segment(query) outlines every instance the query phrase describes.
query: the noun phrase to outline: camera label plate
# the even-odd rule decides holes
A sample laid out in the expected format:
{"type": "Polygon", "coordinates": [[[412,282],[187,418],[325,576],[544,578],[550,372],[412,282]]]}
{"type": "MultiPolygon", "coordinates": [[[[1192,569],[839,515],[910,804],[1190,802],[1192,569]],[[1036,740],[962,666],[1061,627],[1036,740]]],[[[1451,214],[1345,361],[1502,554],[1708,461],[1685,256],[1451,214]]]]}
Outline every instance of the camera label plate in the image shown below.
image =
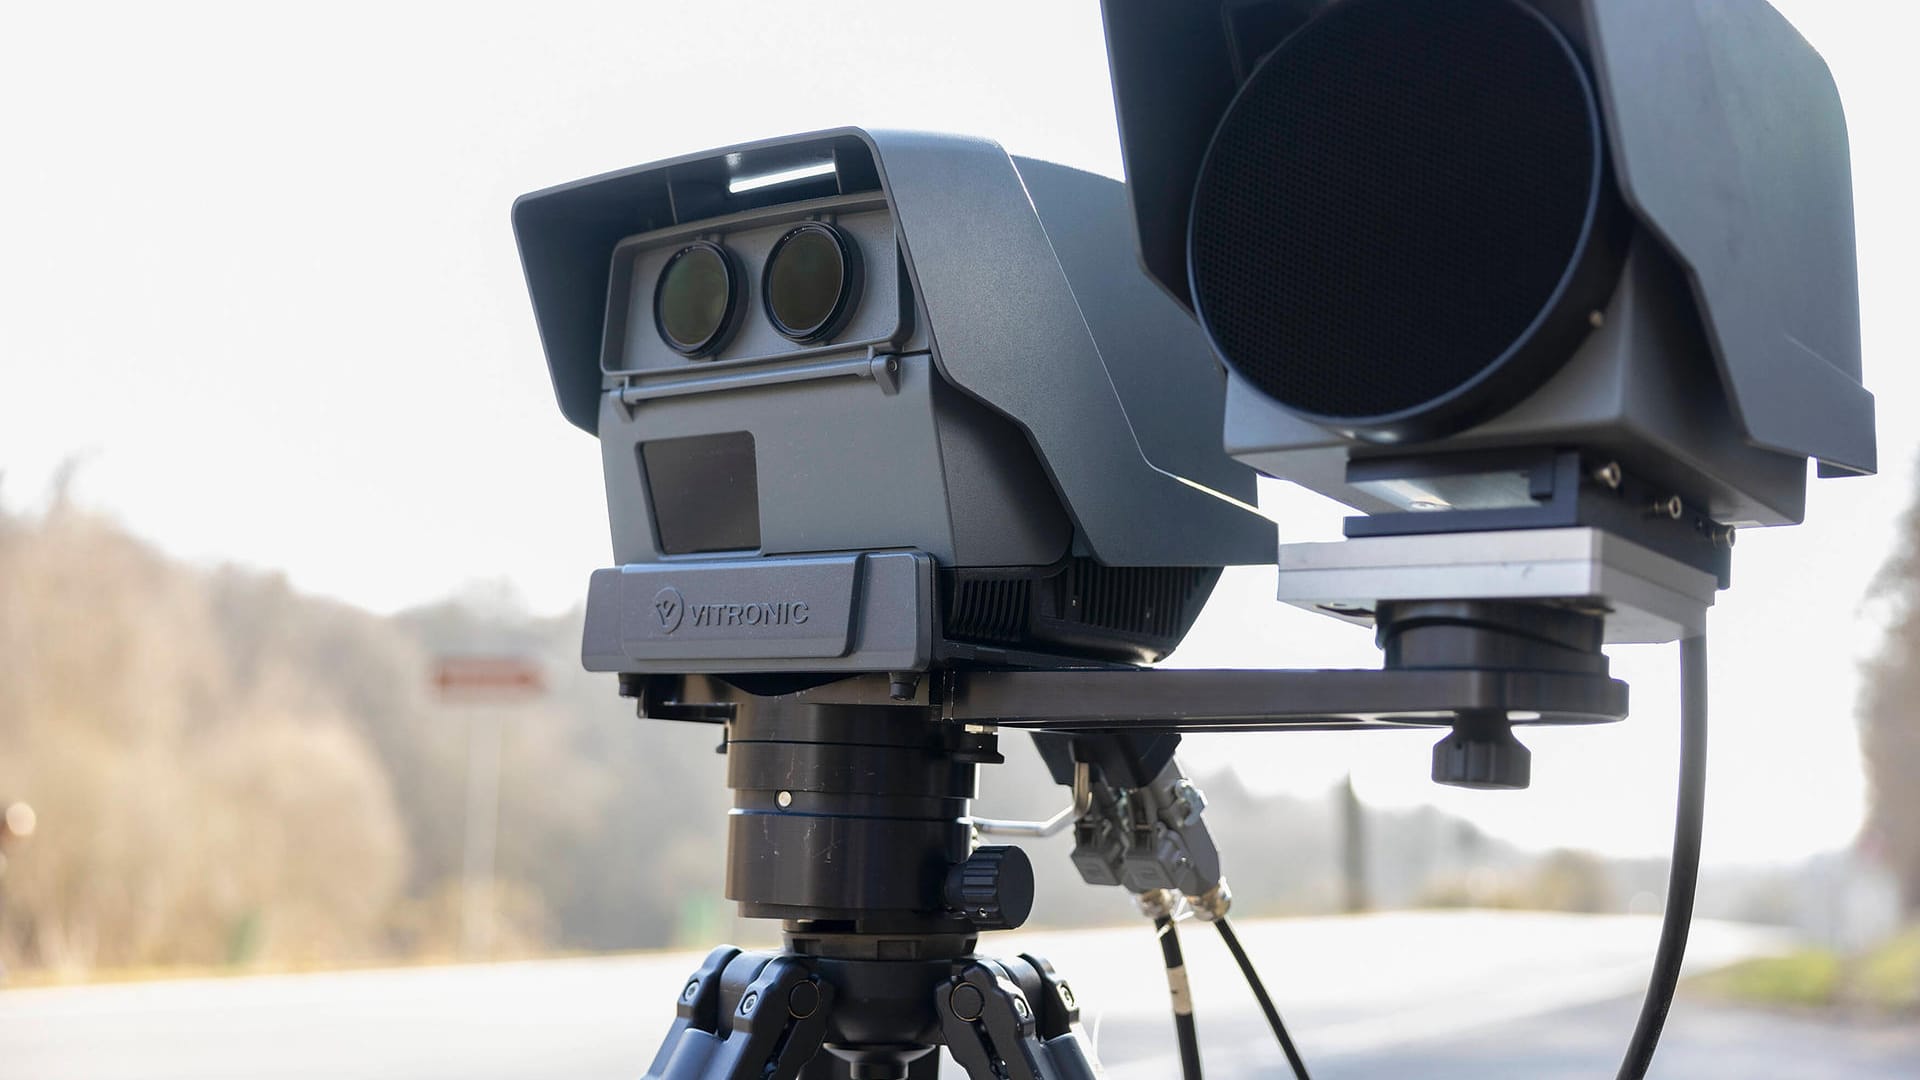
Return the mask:
{"type": "Polygon", "coordinates": [[[590,671],[757,671],[800,668],[884,670],[902,667],[929,649],[932,558],[918,552],[718,560],[637,565],[596,571],[590,584],[583,656],[590,671]]]}

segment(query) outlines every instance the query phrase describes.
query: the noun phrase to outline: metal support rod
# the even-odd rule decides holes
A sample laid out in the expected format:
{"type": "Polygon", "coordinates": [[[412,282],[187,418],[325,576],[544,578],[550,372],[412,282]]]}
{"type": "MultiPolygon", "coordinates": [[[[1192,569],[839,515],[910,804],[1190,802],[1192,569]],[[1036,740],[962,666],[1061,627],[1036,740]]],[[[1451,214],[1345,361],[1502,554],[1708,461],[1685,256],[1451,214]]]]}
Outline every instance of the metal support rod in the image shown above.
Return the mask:
{"type": "Polygon", "coordinates": [[[1090,764],[1086,762],[1075,762],[1071,804],[1046,820],[1032,821],[983,818],[977,816],[969,819],[975,830],[982,835],[1042,838],[1053,836],[1064,830],[1090,810],[1093,802],[1090,764]]]}

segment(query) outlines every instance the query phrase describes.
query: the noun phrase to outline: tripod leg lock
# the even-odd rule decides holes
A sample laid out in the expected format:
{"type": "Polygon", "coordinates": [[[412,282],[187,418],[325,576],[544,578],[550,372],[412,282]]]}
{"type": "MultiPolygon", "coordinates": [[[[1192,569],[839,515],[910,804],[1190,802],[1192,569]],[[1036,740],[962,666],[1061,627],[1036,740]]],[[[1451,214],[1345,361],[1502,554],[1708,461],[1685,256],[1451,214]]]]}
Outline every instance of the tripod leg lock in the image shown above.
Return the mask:
{"type": "Polygon", "coordinates": [[[644,1080],[794,1080],[820,1049],[832,1005],[833,987],[817,978],[802,958],[770,953],[743,953],[728,946],[712,951],[682,990],[675,1021],[644,1080]]]}
{"type": "Polygon", "coordinates": [[[952,1055],[974,1080],[1095,1080],[1101,1074],[1079,1026],[1079,1012],[1072,991],[1044,960],[1024,955],[1013,961],[967,960],[935,994],[944,1039],[952,1055]]]}

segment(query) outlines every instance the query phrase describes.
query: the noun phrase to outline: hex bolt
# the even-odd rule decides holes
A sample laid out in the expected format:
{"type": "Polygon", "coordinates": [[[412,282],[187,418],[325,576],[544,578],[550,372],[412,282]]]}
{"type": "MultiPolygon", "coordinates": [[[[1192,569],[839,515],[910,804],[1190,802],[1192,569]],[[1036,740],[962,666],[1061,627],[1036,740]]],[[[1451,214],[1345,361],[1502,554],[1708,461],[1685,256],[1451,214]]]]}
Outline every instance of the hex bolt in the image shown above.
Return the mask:
{"type": "Polygon", "coordinates": [[[949,997],[949,1006],[955,1016],[962,1021],[970,1022],[977,1021],[983,1015],[985,1004],[984,996],[978,988],[969,983],[961,983],[953,988],[949,997]]]}

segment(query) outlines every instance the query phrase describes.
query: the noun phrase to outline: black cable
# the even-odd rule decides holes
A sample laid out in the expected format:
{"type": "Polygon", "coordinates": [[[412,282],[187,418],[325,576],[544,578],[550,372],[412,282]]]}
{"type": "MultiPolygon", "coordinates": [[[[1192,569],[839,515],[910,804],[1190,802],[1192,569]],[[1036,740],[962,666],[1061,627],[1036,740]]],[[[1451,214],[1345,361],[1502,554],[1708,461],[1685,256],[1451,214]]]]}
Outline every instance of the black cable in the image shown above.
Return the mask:
{"type": "Polygon", "coordinates": [[[1639,1018],[1617,1080],[1642,1080],[1646,1075],[1668,1015],[1683,962],[1693,910],[1701,851],[1705,795],[1708,703],[1706,642],[1703,635],[1681,641],[1681,728],[1679,792],[1667,900],[1652,975],[1639,1018]]]}
{"type": "Polygon", "coordinates": [[[1221,916],[1214,924],[1245,977],[1271,1028],[1297,1080],[1309,1080],[1308,1072],[1283,1023],[1277,1009],[1258,976],[1251,961],[1226,918],[1221,916]]]}
{"type": "Polygon", "coordinates": [[[1174,922],[1170,916],[1159,916],[1154,921],[1164,957],[1184,1080],[1202,1080],[1200,1054],[1188,980],[1174,922]]]}

